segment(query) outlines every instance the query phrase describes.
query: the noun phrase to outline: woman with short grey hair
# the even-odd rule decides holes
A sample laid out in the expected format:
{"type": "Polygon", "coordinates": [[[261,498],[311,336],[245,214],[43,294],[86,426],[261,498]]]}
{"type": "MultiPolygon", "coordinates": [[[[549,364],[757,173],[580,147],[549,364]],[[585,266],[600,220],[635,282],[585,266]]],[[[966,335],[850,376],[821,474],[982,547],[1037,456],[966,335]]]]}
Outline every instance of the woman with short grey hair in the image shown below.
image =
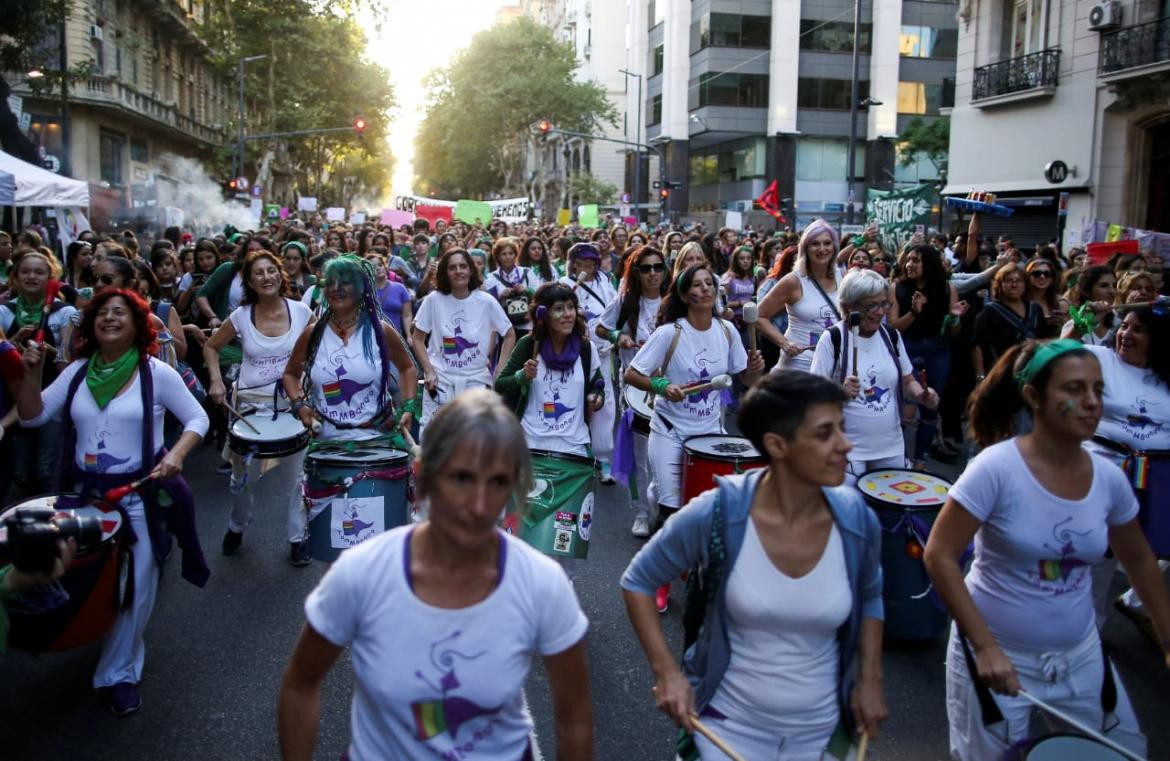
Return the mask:
{"type": "Polygon", "coordinates": [[[900,413],[903,399],[934,407],[939,403],[937,393],[919,383],[913,376],[911,361],[898,331],[883,323],[891,304],[890,286],[881,275],[871,270],[852,270],[844,277],[839,287],[839,305],[843,318],[826,331],[826,340],[819,341],[809,371],[841,382],[850,400],[844,407],[845,426],[853,446],[848,456],[847,483],[854,484],[859,476],[872,469],[906,467],[900,413]],[[860,316],[860,323],[851,331],[849,318],[852,313],[860,316]]]}

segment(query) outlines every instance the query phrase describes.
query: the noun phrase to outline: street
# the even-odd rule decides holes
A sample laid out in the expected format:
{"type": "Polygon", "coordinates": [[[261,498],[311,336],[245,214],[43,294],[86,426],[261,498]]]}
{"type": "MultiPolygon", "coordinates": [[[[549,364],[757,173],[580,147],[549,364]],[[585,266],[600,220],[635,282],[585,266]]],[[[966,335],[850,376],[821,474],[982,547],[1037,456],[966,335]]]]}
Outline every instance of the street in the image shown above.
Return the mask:
{"type": "MultiPolygon", "coordinates": [[[[195,451],[187,465],[199,507],[199,528],[213,573],[204,591],[180,580],[177,557],[170,558],[148,633],[142,711],[126,719],[114,719],[89,687],[98,647],[35,657],[14,651],[0,660],[0,758],[18,761],[116,759],[120,760],[277,759],[275,711],[281,675],[303,621],[302,601],[326,569],[319,561],[304,570],[288,565],[282,518],[260,516],[246,535],[243,552],[228,559],[219,553],[228,500],[227,477],[213,475],[214,457],[209,449],[195,451]]],[[[652,705],[650,673],[624,612],[616,582],[640,542],[629,535],[630,514],[621,486],[602,488],[589,560],[581,564],[575,583],[590,624],[589,659],[597,759],[671,760],[674,728],[652,705]]],[[[948,758],[943,675],[944,643],[888,644],[884,661],[886,692],[891,715],[868,757],[880,761],[922,761],[948,758]]],[[[1170,700],[1170,673],[1132,625],[1112,613],[1104,632],[1150,743],[1149,759],[1170,759],[1170,728],[1164,720],[1170,700]]],[[[347,743],[352,674],[348,658],[343,656],[328,678],[323,693],[316,759],[338,759],[347,743]]],[[[544,758],[556,757],[553,721],[543,672],[535,666],[526,691],[544,758]]],[[[675,648],[681,642],[681,585],[676,583],[665,625],[675,648]]]]}

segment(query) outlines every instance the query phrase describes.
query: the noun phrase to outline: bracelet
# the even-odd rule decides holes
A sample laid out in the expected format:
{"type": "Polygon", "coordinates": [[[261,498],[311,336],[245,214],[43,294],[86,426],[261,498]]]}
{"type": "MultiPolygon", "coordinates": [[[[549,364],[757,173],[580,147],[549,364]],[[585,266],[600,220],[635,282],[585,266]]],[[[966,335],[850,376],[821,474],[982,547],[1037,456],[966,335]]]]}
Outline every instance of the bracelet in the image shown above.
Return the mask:
{"type": "Polygon", "coordinates": [[[608,338],[611,344],[617,345],[619,342],[621,334],[620,331],[615,329],[608,332],[608,338]]]}
{"type": "Polygon", "coordinates": [[[959,324],[959,318],[953,315],[949,314],[944,317],[941,327],[940,334],[944,336],[951,327],[959,324]]]}
{"type": "Polygon", "coordinates": [[[418,406],[418,402],[415,397],[401,403],[400,408],[401,413],[409,413],[413,416],[417,417],[419,413],[418,406]]]}
{"type": "Polygon", "coordinates": [[[670,382],[668,378],[664,376],[654,376],[650,378],[650,392],[660,396],[665,395],[666,390],[669,386],[670,382]]]}

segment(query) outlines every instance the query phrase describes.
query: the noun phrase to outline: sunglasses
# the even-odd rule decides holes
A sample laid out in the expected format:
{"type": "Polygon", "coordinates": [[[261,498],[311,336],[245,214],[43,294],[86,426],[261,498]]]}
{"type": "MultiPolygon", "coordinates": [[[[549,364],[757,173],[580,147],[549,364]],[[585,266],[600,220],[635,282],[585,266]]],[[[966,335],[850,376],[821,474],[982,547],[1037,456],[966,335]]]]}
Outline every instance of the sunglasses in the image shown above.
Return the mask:
{"type": "Polygon", "coordinates": [[[643,274],[649,274],[653,272],[657,272],[660,273],[665,271],[665,265],[662,261],[657,263],[647,264],[638,264],[638,270],[643,274]]]}
{"type": "Polygon", "coordinates": [[[1052,278],[1052,271],[1043,270],[1041,271],[1035,271],[1030,273],[1030,277],[1034,279],[1047,278],[1052,278]]]}

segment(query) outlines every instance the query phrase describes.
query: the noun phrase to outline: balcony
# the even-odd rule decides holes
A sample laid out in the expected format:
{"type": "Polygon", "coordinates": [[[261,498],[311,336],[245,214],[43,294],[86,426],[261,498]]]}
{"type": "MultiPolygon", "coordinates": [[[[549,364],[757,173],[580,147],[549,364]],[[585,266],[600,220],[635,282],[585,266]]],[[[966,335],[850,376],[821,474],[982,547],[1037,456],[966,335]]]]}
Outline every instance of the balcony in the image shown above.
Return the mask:
{"type": "Polygon", "coordinates": [[[1051,96],[1055,91],[1058,81],[1060,50],[1054,48],[975,68],[974,75],[972,105],[982,108],[1041,97],[1051,96]]]}
{"type": "Polygon", "coordinates": [[[181,113],[177,105],[163,102],[140,92],[130,86],[111,77],[95,76],[71,90],[71,97],[91,103],[119,108],[157,124],[169,127],[189,138],[208,144],[222,144],[225,138],[223,133],[181,113]]]}
{"type": "Polygon", "coordinates": [[[1170,69],[1170,16],[1150,22],[1103,33],[1100,38],[1100,56],[1098,73],[1106,82],[1151,73],[1155,71],[1170,69]]]}

